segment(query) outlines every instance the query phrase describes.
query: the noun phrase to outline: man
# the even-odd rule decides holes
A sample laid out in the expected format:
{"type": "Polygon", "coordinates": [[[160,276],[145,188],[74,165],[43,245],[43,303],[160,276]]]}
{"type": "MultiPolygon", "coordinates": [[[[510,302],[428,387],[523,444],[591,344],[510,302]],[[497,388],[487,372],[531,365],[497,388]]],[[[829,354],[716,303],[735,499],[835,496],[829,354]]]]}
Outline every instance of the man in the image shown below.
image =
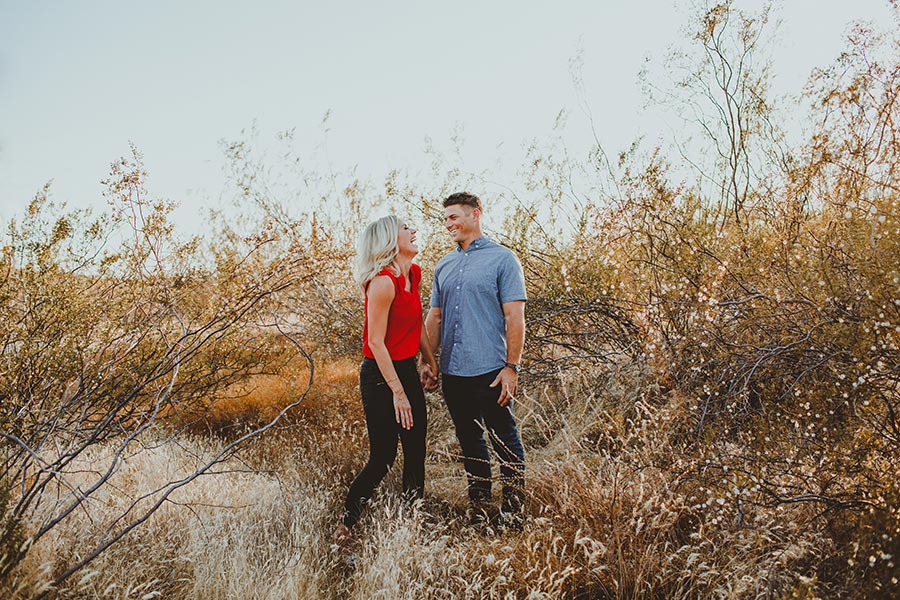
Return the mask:
{"type": "MultiPolygon", "coordinates": [[[[525,332],[524,308],[526,297],[523,270],[515,254],[484,236],[481,227],[482,203],[477,196],[465,192],[453,194],[444,200],[445,226],[458,247],[439,261],[435,269],[430,306],[424,325],[431,343],[441,348],[439,366],[442,377],[442,390],[462,451],[468,483],[468,492],[475,518],[483,518],[491,495],[491,462],[484,435],[486,429],[499,460],[503,490],[501,517],[515,520],[521,512],[524,489],[524,453],[513,413],[513,404],[518,388],[518,377],[525,332]]],[[[431,389],[436,389],[436,376],[423,364],[419,364],[424,384],[431,389]]]]}

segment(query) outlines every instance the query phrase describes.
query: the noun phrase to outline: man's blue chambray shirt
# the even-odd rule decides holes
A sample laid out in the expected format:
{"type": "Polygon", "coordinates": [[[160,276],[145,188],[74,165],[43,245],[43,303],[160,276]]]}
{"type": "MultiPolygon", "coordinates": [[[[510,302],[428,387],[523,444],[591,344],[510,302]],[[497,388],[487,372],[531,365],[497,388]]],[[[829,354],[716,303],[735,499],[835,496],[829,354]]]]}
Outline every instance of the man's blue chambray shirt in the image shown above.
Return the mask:
{"type": "Polygon", "coordinates": [[[506,326],[502,303],[527,300],[523,271],[515,253],[483,236],[471,242],[465,252],[460,246],[439,261],[435,269],[430,305],[441,309],[441,344],[440,369],[442,373],[459,376],[477,376],[502,368],[506,361],[506,326]]]}

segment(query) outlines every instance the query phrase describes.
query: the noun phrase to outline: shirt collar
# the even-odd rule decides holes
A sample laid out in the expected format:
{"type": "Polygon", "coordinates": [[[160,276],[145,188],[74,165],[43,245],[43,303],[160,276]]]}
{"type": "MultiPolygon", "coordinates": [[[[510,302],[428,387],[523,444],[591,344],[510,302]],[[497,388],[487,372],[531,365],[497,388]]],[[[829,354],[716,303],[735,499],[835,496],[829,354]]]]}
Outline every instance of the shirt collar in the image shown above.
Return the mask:
{"type": "MultiPolygon", "coordinates": [[[[482,235],[471,242],[469,245],[467,252],[485,248],[494,243],[494,242],[485,236],[482,235]]],[[[457,252],[463,252],[462,246],[458,244],[457,248],[457,252]]]]}

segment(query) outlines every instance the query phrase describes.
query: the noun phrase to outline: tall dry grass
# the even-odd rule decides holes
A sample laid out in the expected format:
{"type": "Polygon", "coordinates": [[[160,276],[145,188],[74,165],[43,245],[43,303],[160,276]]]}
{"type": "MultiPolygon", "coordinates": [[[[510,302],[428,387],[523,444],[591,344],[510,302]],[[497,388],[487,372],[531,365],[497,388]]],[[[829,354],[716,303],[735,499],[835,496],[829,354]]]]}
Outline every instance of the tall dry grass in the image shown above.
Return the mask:
{"type": "MultiPolygon", "coordinates": [[[[720,489],[708,489],[692,476],[713,465],[684,451],[677,433],[687,405],[677,395],[644,402],[631,369],[611,369],[598,374],[560,375],[556,381],[528,388],[517,409],[528,447],[527,518],[520,530],[494,524],[471,526],[466,518],[464,475],[455,453],[452,430],[434,428],[428,433],[431,446],[426,500],[410,508],[398,502],[400,481],[394,468],[366,511],[350,550],[339,551],[330,543],[349,481],[365,459],[365,439],[352,363],[334,365],[317,401],[279,430],[192,487],[183,490],[145,525],[108,551],[57,594],[62,598],[546,598],[741,598],[814,597],[822,592],[814,565],[829,553],[819,524],[808,505],[769,510],[752,502],[752,487],[738,475],[719,472],[720,489]]],[[[143,452],[124,464],[117,485],[43,540],[5,588],[11,598],[28,597],[91,538],[97,536],[149,480],[159,483],[176,478],[192,454],[219,442],[205,435],[181,439],[182,452],[168,446],[143,452]]],[[[433,396],[428,409],[439,423],[443,408],[433,396]]]]}
{"type": "MultiPolygon", "coordinates": [[[[183,493],[177,495],[142,527],[131,534],[125,542],[108,550],[57,593],[61,597],[133,598],[170,597],[214,598],[256,598],[321,597],[326,585],[329,562],[327,535],[321,520],[328,514],[329,490],[318,485],[319,481],[302,476],[302,470],[283,471],[276,476],[253,471],[238,462],[225,466],[231,471],[209,476],[183,493]]],[[[100,497],[41,542],[7,587],[11,597],[28,597],[40,589],[60,564],[94,538],[99,537],[123,507],[134,500],[126,482],[115,493],[100,497]]],[[[136,490],[144,489],[138,480],[152,479],[162,483],[179,476],[180,453],[147,451],[123,466],[123,479],[134,478],[136,490]]],[[[189,452],[196,441],[184,440],[184,450],[189,452]]]]}

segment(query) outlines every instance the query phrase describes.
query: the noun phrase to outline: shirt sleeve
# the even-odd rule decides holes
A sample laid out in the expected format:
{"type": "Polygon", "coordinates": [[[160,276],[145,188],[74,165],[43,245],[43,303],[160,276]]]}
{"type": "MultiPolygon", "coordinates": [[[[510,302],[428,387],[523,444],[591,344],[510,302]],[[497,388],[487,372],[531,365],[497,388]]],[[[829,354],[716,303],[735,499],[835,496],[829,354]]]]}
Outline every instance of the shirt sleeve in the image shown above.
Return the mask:
{"type": "Polygon", "coordinates": [[[440,266],[439,264],[435,269],[433,279],[433,281],[430,298],[430,307],[435,308],[440,308],[440,287],[439,285],[438,274],[440,266]]]}
{"type": "Polygon", "coordinates": [[[501,304],[514,301],[523,301],[527,300],[524,277],[524,273],[520,263],[513,253],[510,251],[500,265],[499,282],[500,300],[501,304]]]}

